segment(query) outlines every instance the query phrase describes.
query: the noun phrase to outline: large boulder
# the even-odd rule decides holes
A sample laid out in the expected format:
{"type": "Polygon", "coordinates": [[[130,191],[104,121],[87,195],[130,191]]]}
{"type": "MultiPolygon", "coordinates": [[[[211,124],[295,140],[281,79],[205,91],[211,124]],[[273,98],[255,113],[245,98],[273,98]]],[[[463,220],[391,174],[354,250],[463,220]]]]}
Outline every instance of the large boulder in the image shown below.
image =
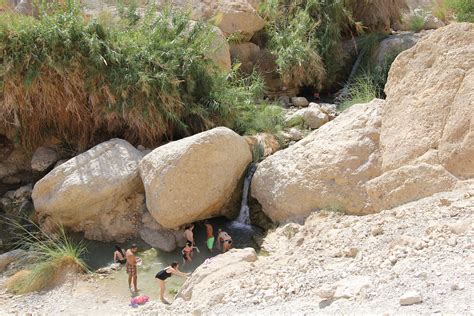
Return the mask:
{"type": "Polygon", "coordinates": [[[383,100],[375,100],[367,104],[356,104],[332,121],[324,125],[304,139],[287,149],[280,151],[266,159],[259,165],[252,182],[252,196],[256,198],[262,206],[265,213],[273,220],[279,222],[302,219],[309,215],[312,211],[322,208],[335,208],[347,211],[351,213],[363,214],[372,211],[365,188],[365,182],[379,175],[381,163],[378,150],[379,133],[383,100]]]}
{"type": "Polygon", "coordinates": [[[53,229],[56,224],[61,224],[73,231],[84,232],[86,238],[107,241],[113,240],[122,241],[137,234],[137,227],[144,205],[143,187],[138,172],[138,164],[143,155],[126,141],[119,139],[113,139],[100,144],[60,165],[35,184],[32,195],[34,205],[42,225],[47,229],[53,229]]]}
{"type": "Polygon", "coordinates": [[[374,60],[376,66],[383,67],[388,67],[395,57],[402,52],[414,46],[420,39],[423,35],[420,33],[405,32],[405,33],[394,34],[389,36],[381,41],[375,53],[374,60]]]}
{"type": "Polygon", "coordinates": [[[260,47],[255,44],[250,42],[243,43],[236,43],[230,45],[230,50],[231,58],[237,62],[241,63],[240,69],[245,73],[251,73],[254,69],[256,65],[260,51],[260,47]]]}
{"type": "Polygon", "coordinates": [[[164,227],[172,229],[191,222],[219,215],[225,215],[227,210],[226,205],[230,200],[239,182],[252,158],[251,152],[244,138],[227,128],[219,127],[184,139],[169,143],[156,149],[144,157],[139,166],[141,177],[145,187],[147,208],[156,221],[164,227]]]}
{"type": "MultiPolygon", "coordinates": [[[[239,38],[244,41],[249,41],[252,37],[254,33],[262,29],[265,25],[264,20],[259,16],[255,7],[257,2],[253,0],[227,0],[217,1],[189,0],[171,0],[173,6],[179,9],[190,11],[192,20],[202,20],[211,22],[222,30],[226,36],[234,34],[238,34],[239,38]]],[[[168,5],[171,1],[161,0],[158,2],[162,5],[168,5]]]]}
{"type": "Polygon", "coordinates": [[[181,298],[187,301],[191,300],[194,293],[199,294],[199,302],[205,306],[214,305],[222,300],[223,294],[221,286],[226,287],[229,291],[229,283],[232,282],[233,276],[247,274],[251,268],[251,264],[257,260],[257,256],[254,248],[245,248],[243,249],[232,249],[225,253],[209,259],[195,270],[190,278],[188,278],[178,292],[177,297],[181,298]]]}
{"type": "Polygon", "coordinates": [[[380,139],[383,171],[389,171],[414,162],[418,158],[431,151],[436,151],[434,163],[440,164],[455,176],[465,178],[474,177],[474,40],[474,24],[464,23],[455,23],[433,32],[419,41],[417,45],[399,55],[391,67],[385,90],[387,98],[382,117],[382,126],[380,139]]]}
{"type": "Polygon", "coordinates": [[[329,121],[329,115],[322,110],[319,104],[311,103],[309,107],[299,110],[286,118],[286,122],[289,126],[293,126],[298,125],[302,123],[303,124],[311,129],[318,129],[329,121]]]}

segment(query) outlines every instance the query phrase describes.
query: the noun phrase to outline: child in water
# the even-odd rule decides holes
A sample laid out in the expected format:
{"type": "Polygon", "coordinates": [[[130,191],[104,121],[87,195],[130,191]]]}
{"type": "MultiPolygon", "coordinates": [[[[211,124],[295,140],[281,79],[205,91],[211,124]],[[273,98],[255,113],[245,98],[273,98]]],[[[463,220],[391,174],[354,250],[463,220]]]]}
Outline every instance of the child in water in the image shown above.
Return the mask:
{"type": "Polygon", "coordinates": [[[194,247],[191,241],[187,241],[186,246],[182,249],[183,261],[183,267],[186,263],[187,262],[191,262],[194,249],[196,249],[198,252],[199,254],[199,249],[196,247],[194,247]]]}

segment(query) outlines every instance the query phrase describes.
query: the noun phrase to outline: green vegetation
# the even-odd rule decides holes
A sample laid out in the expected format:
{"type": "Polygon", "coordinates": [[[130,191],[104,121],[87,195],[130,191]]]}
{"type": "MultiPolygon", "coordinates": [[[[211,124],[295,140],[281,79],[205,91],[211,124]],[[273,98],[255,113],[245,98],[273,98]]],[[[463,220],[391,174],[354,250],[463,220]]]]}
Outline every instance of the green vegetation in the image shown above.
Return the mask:
{"type": "Polygon", "coordinates": [[[400,19],[400,11],[405,5],[405,1],[401,0],[373,1],[375,0],[359,1],[325,0],[300,0],[296,1],[284,0],[269,0],[260,5],[260,12],[267,22],[266,31],[268,38],[267,48],[277,57],[276,65],[284,83],[290,83],[297,87],[305,85],[310,85],[318,88],[330,86],[335,83],[342,66],[343,53],[341,43],[343,37],[354,36],[365,31],[388,31],[391,22],[400,19]]]}
{"type": "Polygon", "coordinates": [[[355,104],[365,103],[369,102],[375,98],[379,96],[378,88],[371,73],[366,73],[357,77],[356,77],[353,83],[350,87],[347,99],[339,105],[339,109],[342,111],[346,109],[355,104]]]}
{"type": "Polygon", "coordinates": [[[423,15],[419,15],[415,14],[414,15],[410,17],[410,30],[414,32],[418,32],[422,30],[424,26],[425,21],[424,23],[425,18],[423,15]]]}
{"type": "Polygon", "coordinates": [[[41,290],[53,286],[64,278],[69,272],[86,271],[87,267],[82,258],[86,252],[86,247],[83,242],[77,243],[73,243],[60,225],[57,234],[52,236],[34,224],[30,223],[34,228],[33,232],[25,228],[19,224],[13,224],[19,232],[18,237],[18,245],[27,251],[29,260],[33,260],[26,270],[23,270],[12,276],[7,282],[7,287],[10,292],[17,294],[22,294],[41,290]]]}
{"type": "Polygon", "coordinates": [[[455,16],[457,21],[462,22],[467,22],[474,23],[474,1],[472,0],[444,0],[446,4],[447,7],[452,10],[455,16]]]}
{"type": "Polygon", "coordinates": [[[355,73],[354,79],[349,84],[347,94],[343,96],[339,106],[339,110],[344,110],[353,105],[356,104],[369,102],[375,98],[385,98],[384,89],[387,80],[390,67],[396,57],[401,51],[392,51],[385,57],[383,61],[379,61],[375,60],[377,55],[377,50],[381,41],[386,38],[386,35],[379,33],[372,33],[361,37],[358,42],[359,52],[361,58],[361,62],[359,68],[355,73]]]}
{"type": "Polygon", "coordinates": [[[157,9],[150,5],[141,19],[130,9],[120,10],[122,18],[116,20],[101,14],[98,19],[88,20],[81,15],[80,9],[74,1],[68,1],[65,7],[51,7],[37,19],[4,13],[0,22],[0,57],[2,61],[0,75],[0,122],[18,136],[21,143],[28,147],[40,144],[51,136],[59,138],[70,144],[76,144],[82,150],[98,141],[112,137],[122,137],[136,144],[156,145],[160,142],[185,136],[219,125],[227,125],[245,133],[247,128],[258,129],[262,125],[239,118],[248,111],[264,116],[272,113],[256,107],[262,84],[254,74],[251,78],[237,78],[233,73],[229,75],[217,68],[210,58],[219,47],[215,43],[216,35],[211,25],[190,21],[187,13],[165,10],[157,14],[157,9]]]}

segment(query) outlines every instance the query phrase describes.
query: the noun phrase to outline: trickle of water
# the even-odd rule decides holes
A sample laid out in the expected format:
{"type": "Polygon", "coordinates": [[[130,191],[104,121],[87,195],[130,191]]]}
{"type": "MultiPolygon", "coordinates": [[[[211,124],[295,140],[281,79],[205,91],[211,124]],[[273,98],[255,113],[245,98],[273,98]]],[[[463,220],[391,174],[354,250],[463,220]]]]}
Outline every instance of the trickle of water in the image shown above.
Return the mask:
{"type": "Polygon", "coordinates": [[[235,222],[248,226],[250,226],[250,216],[249,212],[250,210],[248,204],[248,195],[250,190],[250,186],[252,178],[256,170],[258,165],[256,163],[252,163],[248,169],[244,180],[244,184],[242,196],[241,206],[240,210],[239,215],[235,222]]]}

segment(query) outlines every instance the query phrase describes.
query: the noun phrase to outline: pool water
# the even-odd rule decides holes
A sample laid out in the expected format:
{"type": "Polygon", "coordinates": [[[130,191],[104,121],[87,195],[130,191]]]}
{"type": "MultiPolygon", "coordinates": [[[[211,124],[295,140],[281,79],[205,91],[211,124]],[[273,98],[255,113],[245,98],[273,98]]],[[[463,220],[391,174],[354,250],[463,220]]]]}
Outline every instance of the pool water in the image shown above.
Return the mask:
{"type": "MultiPolygon", "coordinates": [[[[194,251],[192,262],[186,263],[183,267],[183,261],[181,253],[181,248],[169,253],[160,251],[149,246],[142,241],[138,240],[125,244],[118,244],[125,251],[133,242],[137,244],[139,249],[137,254],[142,260],[142,265],[138,267],[138,287],[140,290],[139,294],[147,295],[152,299],[158,299],[159,295],[159,288],[155,276],[159,271],[168,266],[174,261],[178,261],[180,271],[187,272],[192,272],[208,258],[218,255],[220,253],[214,246],[214,250],[211,254],[206,247],[206,233],[204,225],[195,225],[194,234],[196,245],[201,252],[194,251]]],[[[233,238],[233,248],[239,248],[252,247],[258,250],[258,245],[256,241],[263,232],[259,229],[254,227],[250,229],[237,225],[224,218],[216,218],[209,221],[214,228],[214,235],[216,235],[219,227],[228,233],[233,238]]],[[[114,244],[94,241],[87,241],[87,247],[88,251],[85,261],[93,271],[99,268],[108,266],[113,263],[114,244]]],[[[118,296],[129,297],[134,295],[128,290],[128,276],[126,272],[125,266],[121,266],[119,270],[114,272],[109,276],[98,281],[101,287],[108,292],[112,292],[118,296]]],[[[173,276],[166,281],[166,297],[171,300],[179,287],[184,283],[185,278],[177,276],[173,276]]]]}

